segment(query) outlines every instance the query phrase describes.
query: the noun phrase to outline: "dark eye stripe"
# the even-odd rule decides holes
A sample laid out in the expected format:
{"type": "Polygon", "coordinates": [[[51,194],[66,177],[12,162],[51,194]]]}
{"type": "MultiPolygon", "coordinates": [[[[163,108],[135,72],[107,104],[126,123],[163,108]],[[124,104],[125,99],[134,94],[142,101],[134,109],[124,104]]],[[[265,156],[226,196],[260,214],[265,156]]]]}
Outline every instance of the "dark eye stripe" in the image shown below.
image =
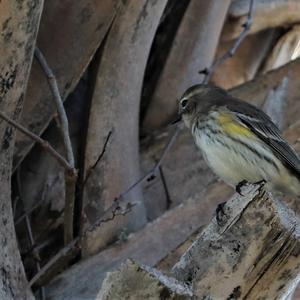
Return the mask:
{"type": "Polygon", "coordinates": [[[187,104],[188,100],[186,99],[185,99],[181,101],[181,106],[184,108],[187,104]]]}

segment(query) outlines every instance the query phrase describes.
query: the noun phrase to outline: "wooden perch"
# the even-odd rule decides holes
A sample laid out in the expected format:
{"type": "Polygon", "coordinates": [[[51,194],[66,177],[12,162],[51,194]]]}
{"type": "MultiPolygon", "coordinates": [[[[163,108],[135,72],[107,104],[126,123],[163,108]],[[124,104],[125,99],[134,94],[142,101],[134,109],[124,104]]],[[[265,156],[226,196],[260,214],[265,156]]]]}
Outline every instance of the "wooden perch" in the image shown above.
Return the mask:
{"type": "Polygon", "coordinates": [[[131,299],[141,299],[149,294],[155,299],[161,299],[162,288],[169,293],[167,299],[179,299],[174,296],[174,286],[185,295],[184,299],[284,299],[295,287],[299,281],[300,261],[300,220],[293,212],[280,202],[271,198],[261,185],[248,185],[241,190],[245,196],[235,194],[226,204],[221,220],[217,221],[215,216],[203,232],[173,268],[172,275],[179,281],[174,283],[174,278],[166,277],[157,271],[147,267],[141,268],[134,264],[129,262],[118,271],[108,274],[102,285],[102,289],[98,295],[100,299],[123,299],[124,295],[131,299]]]}
{"type": "Polygon", "coordinates": [[[200,299],[281,299],[293,289],[299,281],[300,261],[300,221],[294,212],[278,201],[273,199],[258,185],[245,187],[242,192],[245,196],[236,195],[226,203],[222,220],[218,223],[214,217],[212,221],[174,267],[172,272],[176,279],[192,285],[195,296],[200,299]]]}
{"type": "Polygon", "coordinates": [[[143,267],[138,265],[132,261],[128,260],[125,265],[124,263],[119,270],[108,273],[106,278],[103,283],[101,291],[97,296],[97,299],[105,300],[138,299],[176,299],[178,300],[191,299],[192,295],[192,292],[188,286],[180,283],[175,279],[166,276],[154,269],[147,267],[143,267]]]}

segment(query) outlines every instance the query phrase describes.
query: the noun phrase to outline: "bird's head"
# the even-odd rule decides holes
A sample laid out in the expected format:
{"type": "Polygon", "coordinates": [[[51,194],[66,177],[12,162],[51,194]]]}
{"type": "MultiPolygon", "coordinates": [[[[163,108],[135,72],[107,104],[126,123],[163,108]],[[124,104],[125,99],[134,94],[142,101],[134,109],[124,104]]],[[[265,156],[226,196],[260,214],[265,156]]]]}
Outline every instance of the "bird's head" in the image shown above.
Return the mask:
{"type": "Polygon", "coordinates": [[[179,100],[179,117],[182,118],[188,128],[190,128],[193,121],[196,117],[202,116],[208,113],[210,109],[218,100],[221,92],[223,94],[225,91],[217,87],[203,84],[199,84],[193,86],[186,90],[182,96],[179,100]]]}

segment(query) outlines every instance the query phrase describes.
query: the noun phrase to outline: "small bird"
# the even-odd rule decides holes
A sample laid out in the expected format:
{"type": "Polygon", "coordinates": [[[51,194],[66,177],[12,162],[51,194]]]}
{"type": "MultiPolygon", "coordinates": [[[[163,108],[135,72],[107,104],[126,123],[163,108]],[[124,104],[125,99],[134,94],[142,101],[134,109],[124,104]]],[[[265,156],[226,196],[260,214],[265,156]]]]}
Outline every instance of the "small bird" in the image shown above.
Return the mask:
{"type": "Polygon", "coordinates": [[[196,144],[200,148],[207,163],[214,172],[224,181],[235,188],[239,192],[242,185],[246,182],[253,183],[264,182],[267,189],[271,191],[278,191],[299,197],[300,193],[300,159],[294,150],[282,137],[279,129],[262,110],[246,102],[232,96],[224,90],[218,87],[200,84],[191,87],[184,93],[179,102],[179,114],[186,126],[190,129],[196,144]]]}

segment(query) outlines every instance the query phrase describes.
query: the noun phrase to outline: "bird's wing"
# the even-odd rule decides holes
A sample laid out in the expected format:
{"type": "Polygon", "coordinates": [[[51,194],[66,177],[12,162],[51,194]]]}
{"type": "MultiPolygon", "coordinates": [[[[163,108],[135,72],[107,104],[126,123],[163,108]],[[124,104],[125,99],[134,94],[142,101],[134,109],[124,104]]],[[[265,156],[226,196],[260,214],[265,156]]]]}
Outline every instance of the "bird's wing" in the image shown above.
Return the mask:
{"type": "Polygon", "coordinates": [[[268,145],[276,156],[282,161],[283,161],[285,165],[291,169],[296,176],[300,178],[300,160],[297,154],[291,147],[282,137],[279,129],[278,128],[265,113],[255,107],[251,107],[250,114],[245,114],[241,112],[236,112],[237,116],[243,124],[244,123],[254,133],[268,145]]]}

